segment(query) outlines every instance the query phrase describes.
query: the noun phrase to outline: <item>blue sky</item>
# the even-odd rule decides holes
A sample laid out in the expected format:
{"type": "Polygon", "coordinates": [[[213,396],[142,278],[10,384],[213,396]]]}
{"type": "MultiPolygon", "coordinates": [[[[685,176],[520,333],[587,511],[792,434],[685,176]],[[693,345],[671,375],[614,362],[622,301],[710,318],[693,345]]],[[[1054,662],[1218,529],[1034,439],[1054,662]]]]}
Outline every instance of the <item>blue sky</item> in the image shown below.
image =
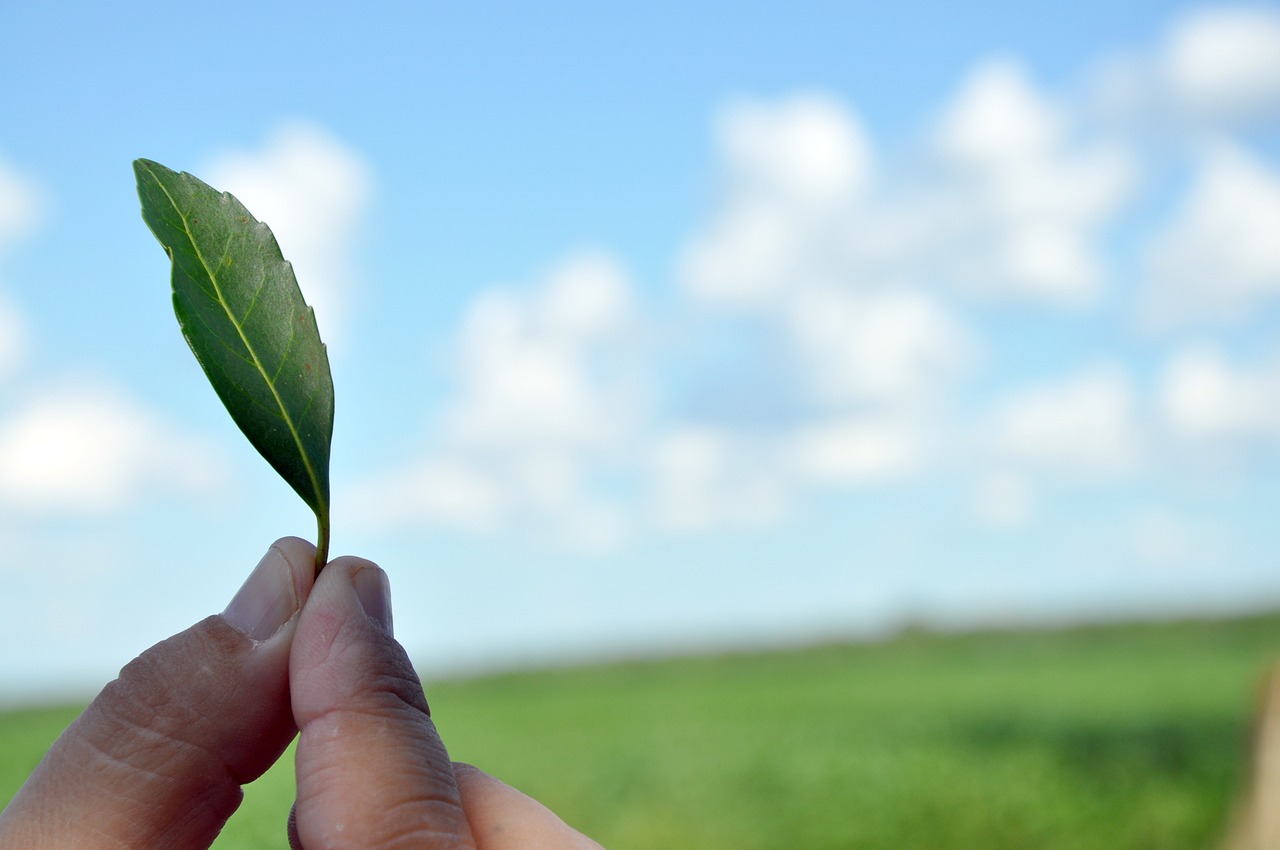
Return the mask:
{"type": "Polygon", "coordinates": [[[221,607],[275,536],[313,534],[308,512],[237,434],[183,343],[169,305],[167,261],[139,218],[130,160],[146,156],[232,191],[275,230],[328,339],[338,399],[333,464],[335,549],[377,559],[393,577],[398,633],[426,670],[881,633],[909,620],[949,626],[1248,609],[1279,600],[1277,448],[1280,444],[1280,6],[1208,3],[956,4],[542,4],[534,10],[389,3],[371,10],[229,3],[214,9],[55,3],[0,10],[0,357],[0,638],[0,692],[18,700],[95,686],[146,645],[221,607]]]}

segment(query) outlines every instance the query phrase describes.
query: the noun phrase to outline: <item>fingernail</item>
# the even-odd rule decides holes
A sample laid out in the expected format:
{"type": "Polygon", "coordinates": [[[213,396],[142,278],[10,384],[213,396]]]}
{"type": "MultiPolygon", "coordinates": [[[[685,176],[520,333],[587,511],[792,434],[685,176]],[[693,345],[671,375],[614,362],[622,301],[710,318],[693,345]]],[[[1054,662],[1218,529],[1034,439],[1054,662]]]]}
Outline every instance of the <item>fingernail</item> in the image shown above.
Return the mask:
{"type": "Polygon", "coordinates": [[[265,640],[273,635],[292,617],[298,606],[291,569],[282,552],[273,546],[267,552],[224,611],[223,616],[230,624],[255,641],[265,640]]]}
{"type": "Polygon", "coordinates": [[[389,583],[386,574],[379,568],[370,566],[360,569],[353,577],[353,585],[361,605],[367,616],[383,627],[389,634],[393,634],[393,624],[389,583]]]}

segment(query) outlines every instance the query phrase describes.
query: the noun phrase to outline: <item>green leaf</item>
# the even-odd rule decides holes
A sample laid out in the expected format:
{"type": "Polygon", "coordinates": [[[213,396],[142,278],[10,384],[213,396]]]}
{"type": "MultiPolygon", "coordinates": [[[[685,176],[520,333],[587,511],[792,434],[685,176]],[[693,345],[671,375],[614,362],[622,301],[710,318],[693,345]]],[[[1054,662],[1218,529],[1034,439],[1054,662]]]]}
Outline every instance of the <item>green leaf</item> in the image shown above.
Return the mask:
{"type": "Polygon", "coordinates": [[[227,410],[250,442],[316,513],[318,526],[317,571],[326,563],[329,531],[329,463],[334,404],[333,388],[326,349],[319,335],[313,312],[303,298],[290,263],[285,260],[270,228],[256,220],[234,196],[216,190],[189,174],[175,172],[155,162],[140,158],[133,163],[144,220],[172,260],[173,306],[185,338],[227,410]]]}

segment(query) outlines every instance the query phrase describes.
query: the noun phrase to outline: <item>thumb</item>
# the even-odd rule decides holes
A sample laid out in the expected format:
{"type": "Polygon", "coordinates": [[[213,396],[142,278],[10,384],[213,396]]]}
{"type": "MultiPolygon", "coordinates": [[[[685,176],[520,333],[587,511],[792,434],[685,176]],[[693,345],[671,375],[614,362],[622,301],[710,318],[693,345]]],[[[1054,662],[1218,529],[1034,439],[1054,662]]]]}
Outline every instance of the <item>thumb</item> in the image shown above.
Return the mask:
{"type": "Polygon", "coordinates": [[[311,587],[315,550],[303,540],[287,539],[274,543],[222,616],[211,617],[147,650],[124,669],[62,735],[0,818],[0,847],[15,850],[50,847],[103,848],[122,850],[208,848],[241,799],[241,785],[256,778],[279,757],[295,733],[288,696],[288,658],[297,612],[311,587]]]}
{"type": "Polygon", "coordinates": [[[474,848],[449,756],[435,729],[419,679],[402,647],[392,638],[389,587],[385,573],[371,562],[349,557],[333,560],[321,573],[300,617],[289,666],[294,717],[301,734],[296,753],[297,801],[291,825],[291,842],[308,850],[386,850],[411,847],[426,850],[474,848]]]}

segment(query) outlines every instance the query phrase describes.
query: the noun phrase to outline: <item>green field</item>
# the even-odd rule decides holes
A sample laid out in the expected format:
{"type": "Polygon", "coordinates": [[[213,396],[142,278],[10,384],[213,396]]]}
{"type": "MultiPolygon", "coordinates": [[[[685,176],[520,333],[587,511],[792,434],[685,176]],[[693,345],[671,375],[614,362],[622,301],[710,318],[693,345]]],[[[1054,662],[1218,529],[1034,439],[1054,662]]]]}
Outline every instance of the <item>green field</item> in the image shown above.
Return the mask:
{"type": "MultiPolygon", "coordinates": [[[[956,636],[908,634],[887,643],[820,647],[798,651],[660,661],[507,675],[427,686],[439,726],[455,758],[475,763],[539,798],[610,848],[735,848],[877,848],[1079,850],[1086,848],[1213,848],[1218,844],[1246,775],[1249,733],[1261,676],[1280,655],[1280,615],[1227,621],[1097,627],[1051,632],[995,632],[956,636]]],[[[220,848],[279,848],[292,792],[288,761],[247,789],[246,801],[216,846],[220,848]]],[[[7,800],[75,709],[47,709],[0,714],[0,801],[7,800]]]]}

